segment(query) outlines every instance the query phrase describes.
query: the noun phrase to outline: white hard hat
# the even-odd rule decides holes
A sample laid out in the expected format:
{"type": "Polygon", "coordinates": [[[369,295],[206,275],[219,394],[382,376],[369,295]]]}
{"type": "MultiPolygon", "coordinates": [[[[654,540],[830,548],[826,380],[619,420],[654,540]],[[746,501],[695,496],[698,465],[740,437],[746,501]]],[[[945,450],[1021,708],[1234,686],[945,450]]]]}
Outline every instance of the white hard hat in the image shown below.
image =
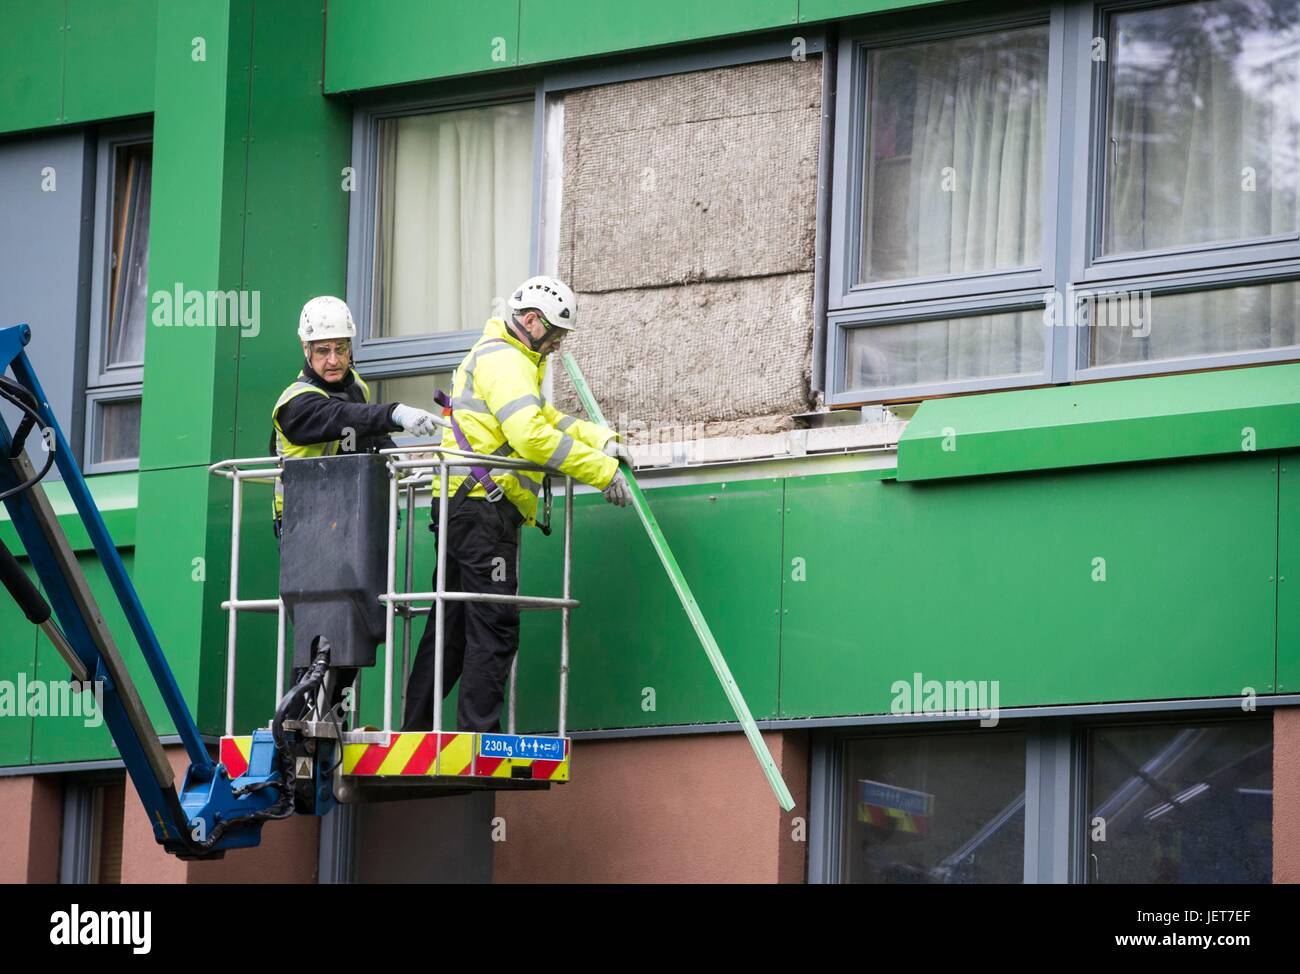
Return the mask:
{"type": "Polygon", "coordinates": [[[299,338],[303,343],[329,339],[353,339],[356,334],[356,328],[348,306],[343,300],[332,296],[319,296],[311,299],[303,306],[298,329],[299,338]]]}
{"type": "Polygon", "coordinates": [[[576,296],[568,286],[554,277],[542,275],[529,278],[514,291],[507,302],[513,311],[536,309],[552,326],[571,331],[576,325],[576,296]]]}

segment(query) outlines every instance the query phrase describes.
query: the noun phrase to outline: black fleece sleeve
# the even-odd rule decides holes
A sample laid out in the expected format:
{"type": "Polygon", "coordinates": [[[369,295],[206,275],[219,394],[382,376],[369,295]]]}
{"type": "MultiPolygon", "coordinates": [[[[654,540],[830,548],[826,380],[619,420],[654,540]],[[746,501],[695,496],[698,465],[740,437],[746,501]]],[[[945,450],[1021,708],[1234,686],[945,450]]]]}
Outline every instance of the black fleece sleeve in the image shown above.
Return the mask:
{"type": "Polygon", "coordinates": [[[296,396],[281,407],[277,413],[279,426],[290,442],[300,446],[342,439],[345,429],[351,429],[358,439],[366,437],[383,437],[402,428],[391,419],[394,403],[378,404],[354,403],[335,398],[308,393],[296,396]]]}

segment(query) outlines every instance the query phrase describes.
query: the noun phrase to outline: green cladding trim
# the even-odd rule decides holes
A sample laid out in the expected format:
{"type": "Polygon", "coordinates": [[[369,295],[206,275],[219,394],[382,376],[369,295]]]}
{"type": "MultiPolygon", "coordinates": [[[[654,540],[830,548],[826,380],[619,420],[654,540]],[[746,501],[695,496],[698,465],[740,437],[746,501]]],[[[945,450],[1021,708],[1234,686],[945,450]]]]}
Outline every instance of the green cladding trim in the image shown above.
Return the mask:
{"type": "MultiPolygon", "coordinates": [[[[102,474],[86,478],[86,483],[117,548],[129,548],[135,545],[138,489],[138,473],[102,474]]],[[[43,483],[47,496],[73,549],[77,551],[90,550],[93,546],[63,481],[48,481],[43,483]]],[[[0,538],[14,553],[22,553],[22,545],[5,509],[0,506],[0,538]]]]}
{"type": "Polygon", "coordinates": [[[930,400],[922,404],[899,440],[898,480],[915,481],[1118,463],[1127,463],[1300,447],[1300,363],[1145,378],[930,400]]]}

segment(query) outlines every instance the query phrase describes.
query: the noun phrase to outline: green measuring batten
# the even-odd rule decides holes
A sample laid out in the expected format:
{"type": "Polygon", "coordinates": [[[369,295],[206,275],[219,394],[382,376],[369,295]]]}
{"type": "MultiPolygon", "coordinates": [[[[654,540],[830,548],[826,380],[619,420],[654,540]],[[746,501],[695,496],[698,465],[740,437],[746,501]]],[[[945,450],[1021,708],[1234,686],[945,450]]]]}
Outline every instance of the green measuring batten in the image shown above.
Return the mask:
{"type": "MultiPolygon", "coordinates": [[[[630,489],[634,506],[649,537],[650,541],[671,581],[729,702],[743,730],[782,809],[787,812],[794,808],[794,801],[771,756],[710,628],[629,466],[625,463],[620,463],[630,489]]],[[[562,360],[591,419],[602,426],[607,424],[572,354],[564,352],[562,360]]]]}

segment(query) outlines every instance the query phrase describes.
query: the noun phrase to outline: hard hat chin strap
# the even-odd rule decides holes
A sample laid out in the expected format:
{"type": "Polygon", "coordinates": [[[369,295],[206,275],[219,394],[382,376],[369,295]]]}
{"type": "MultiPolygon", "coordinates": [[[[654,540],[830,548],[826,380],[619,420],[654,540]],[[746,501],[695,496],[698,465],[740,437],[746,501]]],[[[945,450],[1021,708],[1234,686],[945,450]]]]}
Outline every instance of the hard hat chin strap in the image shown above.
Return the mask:
{"type": "MultiPolygon", "coordinates": [[[[532,351],[538,352],[541,346],[555,329],[547,323],[547,329],[540,338],[534,338],[528,330],[521,323],[517,312],[512,312],[512,321],[516,331],[529,346],[532,351]]],[[[543,322],[547,319],[542,318],[543,322]]]]}

